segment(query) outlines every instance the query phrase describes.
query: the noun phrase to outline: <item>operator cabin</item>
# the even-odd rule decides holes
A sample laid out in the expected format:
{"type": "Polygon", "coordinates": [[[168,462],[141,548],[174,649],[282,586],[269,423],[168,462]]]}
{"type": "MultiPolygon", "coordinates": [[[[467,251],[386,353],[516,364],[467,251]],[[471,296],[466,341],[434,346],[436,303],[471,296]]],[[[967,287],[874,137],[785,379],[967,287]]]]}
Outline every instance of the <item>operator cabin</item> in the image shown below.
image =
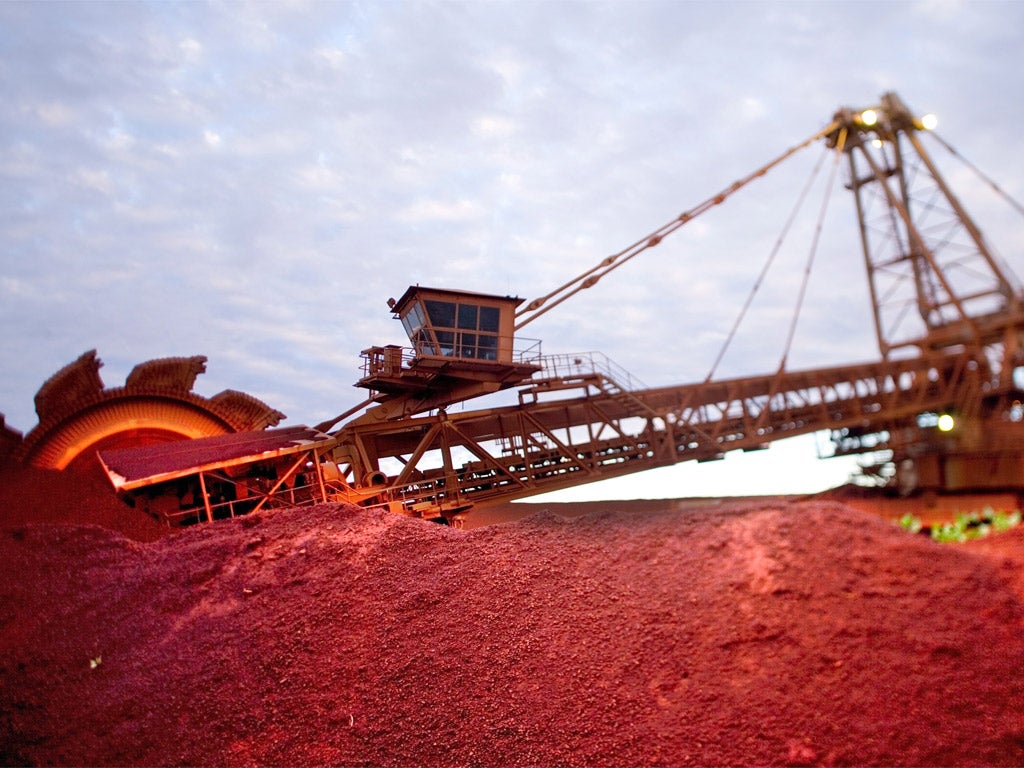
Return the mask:
{"type": "Polygon", "coordinates": [[[390,345],[363,350],[364,376],[356,385],[375,391],[379,401],[418,391],[431,390],[435,397],[444,391],[457,392],[460,399],[514,386],[540,370],[540,342],[532,340],[515,341],[515,310],[524,300],[514,297],[412,286],[397,300],[389,299],[388,304],[397,319],[401,321],[410,341],[411,349],[390,345]]]}

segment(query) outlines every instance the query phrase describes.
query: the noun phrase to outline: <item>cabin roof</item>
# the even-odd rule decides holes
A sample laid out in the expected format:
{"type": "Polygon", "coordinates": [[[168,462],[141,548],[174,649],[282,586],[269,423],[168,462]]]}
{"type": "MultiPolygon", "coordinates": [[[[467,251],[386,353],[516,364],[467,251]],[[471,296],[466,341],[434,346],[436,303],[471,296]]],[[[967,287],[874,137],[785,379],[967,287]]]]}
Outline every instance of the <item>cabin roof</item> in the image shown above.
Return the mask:
{"type": "Polygon", "coordinates": [[[427,293],[454,300],[459,298],[476,299],[481,299],[506,303],[512,306],[517,306],[523,302],[521,298],[509,296],[505,296],[458,290],[432,288],[418,285],[410,286],[392,306],[392,311],[396,314],[401,314],[405,307],[422,293],[427,293]]]}

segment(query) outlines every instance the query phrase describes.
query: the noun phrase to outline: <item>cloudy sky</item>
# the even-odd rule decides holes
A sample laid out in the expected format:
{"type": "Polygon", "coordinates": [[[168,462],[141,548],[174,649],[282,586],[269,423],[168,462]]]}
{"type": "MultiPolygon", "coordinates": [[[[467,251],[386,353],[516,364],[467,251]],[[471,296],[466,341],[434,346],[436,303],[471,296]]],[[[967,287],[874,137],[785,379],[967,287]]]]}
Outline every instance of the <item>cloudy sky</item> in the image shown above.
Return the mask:
{"type": "MultiPolygon", "coordinates": [[[[250,392],[288,415],[287,423],[316,423],[358,402],[359,350],[404,339],[385,302],[413,283],[535,298],[646,234],[822,128],[840,106],[864,107],[893,89],[915,110],[939,115],[939,134],[1021,200],[1024,170],[1019,128],[1024,121],[1024,3],[942,2],[514,2],[0,3],[0,392],[6,424],[24,432],[34,427],[33,395],[46,378],[88,349],[98,349],[107,386],[120,384],[135,363],[156,357],[204,354],[210,362],[196,389],[207,396],[229,387],[250,392]]],[[[525,329],[548,353],[599,350],[651,386],[703,380],[779,233],[800,185],[825,148],[817,146],[525,329]]],[[[791,369],[876,358],[851,198],[836,194],[790,357],[791,369]]],[[[774,270],[718,372],[732,377],[777,369],[809,243],[806,236],[774,270]]],[[[1022,227],[992,201],[964,200],[1015,272],[1024,273],[1022,227]]],[[[694,468],[659,471],[657,483],[692,482],[694,468]]],[[[654,495],[647,476],[617,495],[654,495]]],[[[791,482],[804,452],[783,462],[791,482]]]]}

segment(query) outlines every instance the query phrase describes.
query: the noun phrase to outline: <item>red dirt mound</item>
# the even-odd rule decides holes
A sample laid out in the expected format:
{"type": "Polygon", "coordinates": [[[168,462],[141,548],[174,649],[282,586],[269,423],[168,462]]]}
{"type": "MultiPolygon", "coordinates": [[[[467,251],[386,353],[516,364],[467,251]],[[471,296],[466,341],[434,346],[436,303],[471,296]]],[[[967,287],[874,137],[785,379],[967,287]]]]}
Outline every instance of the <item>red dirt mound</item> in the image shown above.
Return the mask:
{"type": "Polygon", "coordinates": [[[14,467],[0,470],[0,525],[7,526],[41,522],[96,525],[123,533],[126,537],[139,541],[152,541],[170,533],[170,529],[161,525],[154,519],[129,507],[117,497],[109,481],[97,468],[77,472],[25,467],[14,467]]]}
{"type": "Polygon", "coordinates": [[[1022,538],[1005,539],[999,552],[936,543],[835,503],[758,503],[664,512],[590,514],[570,520],[543,513],[515,522],[463,531],[339,505],[271,513],[200,527],[146,545],[94,527],[27,525],[0,533],[0,763],[119,765],[426,765],[616,766],[705,764],[1024,765],[1024,604],[1011,586],[1019,572],[1022,538]]]}

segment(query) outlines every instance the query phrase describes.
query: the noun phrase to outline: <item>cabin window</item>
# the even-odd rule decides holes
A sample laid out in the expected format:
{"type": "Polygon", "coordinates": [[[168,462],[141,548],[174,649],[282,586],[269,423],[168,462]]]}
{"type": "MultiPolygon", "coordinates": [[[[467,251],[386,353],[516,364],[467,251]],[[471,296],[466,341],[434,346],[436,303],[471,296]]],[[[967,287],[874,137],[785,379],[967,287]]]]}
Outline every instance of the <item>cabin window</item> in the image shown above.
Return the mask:
{"type": "Polygon", "coordinates": [[[418,354],[449,356],[485,360],[497,360],[500,308],[469,303],[424,299],[422,306],[416,301],[402,319],[404,327],[418,354]]]}
{"type": "Polygon", "coordinates": [[[452,302],[439,301],[433,300],[425,300],[428,315],[432,324],[435,328],[440,327],[451,328],[455,327],[455,322],[456,304],[452,302]]]}
{"type": "Polygon", "coordinates": [[[402,322],[408,335],[411,340],[415,338],[424,325],[424,316],[419,303],[417,302],[411,305],[410,309],[402,319],[402,322]]]}
{"type": "Polygon", "coordinates": [[[487,332],[497,334],[499,330],[499,326],[500,310],[496,307],[481,306],[480,309],[480,315],[479,330],[487,332]]]}

